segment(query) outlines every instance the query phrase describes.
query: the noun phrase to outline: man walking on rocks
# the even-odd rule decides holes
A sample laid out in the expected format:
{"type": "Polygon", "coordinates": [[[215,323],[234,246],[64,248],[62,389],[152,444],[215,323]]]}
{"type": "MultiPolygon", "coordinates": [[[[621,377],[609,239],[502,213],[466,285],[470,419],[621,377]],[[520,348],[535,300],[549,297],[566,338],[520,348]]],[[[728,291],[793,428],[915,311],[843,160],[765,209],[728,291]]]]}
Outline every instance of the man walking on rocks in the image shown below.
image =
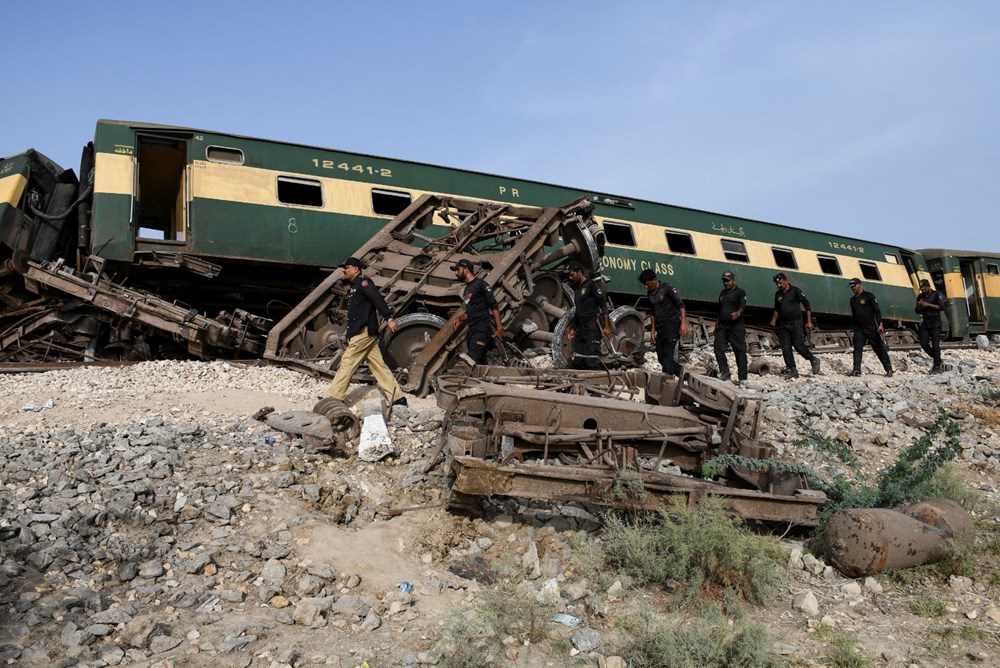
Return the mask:
{"type": "Polygon", "coordinates": [[[475,277],[472,263],[467,259],[462,259],[450,268],[455,272],[457,279],[463,281],[462,301],[465,305],[465,312],[452,318],[451,324],[456,330],[462,320],[468,320],[468,355],[477,364],[481,364],[490,348],[492,338],[502,339],[504,334],[498,304],[489,285],[482,279],[475,277]],[[491,327],[490,320],[491,314],[494,327],[491,327]]]}
{"type": "Polygon", "coordinates": [[[893,377],[893,368],[882,336],[884,329],[881,312],[876,298],[872,293],[865,291],[860,278],[852,278],[848,283],[854,294],[850,301],[851,310],[855,326],[853,337],[853,369],[849,376],[862,376],[862,365],[863,349],[866,344],[870,344],[884,368],[886,377],[893,377]]]}
{"type": "Polygon", "coordinates": [[[920,347],[933,359],[933,365],[929,373],[934,374],[940,373],[942,362],[940,349],[941,327],[942,329],[941,312],[945,308],[946,300],[942,293],[934,289],[930,282],[923,278],[920,282],[920,293],[917,297],[916,312],[921,315],[922,321],[918,331],[920,347]]]}
{"type": "Polygon", "coordinates": [[[348,343],[328,392],[329,396],[342,400],[346,397],[351,379],[361,364],[365,361],[390,405],[407,406],[407,400],[383,358],[378,343],[378,313],[387,320],[387,326],[390,332],[396,332],[398,326],[387,303],[371,279],[363,274],[363,263],[355,257],[349,257],[339,268],[343,269],[347,279],[351,281],[351,288],[348,295],[348,320],[346,334],[348,343]]]}
{"type": "Polygon", "coordinates": [[[792,349],[811,363],[812,375],[820,374],[820,361],[804,344],[802,310],[805,309],[805,330],[814,330],[810,303],[801,289],[791,285],[787,277],[782,271],[774,276],[774,281],[778,288],[775,294],[773,313],[770,323],[771,327],[776,327],[786,369],[782,375],[788,378],[799,378],[792,349]]]}
{"type": "Polygon", "coordinates": [[[727,348],[731,347],[735,356],[739,384],[747,380],[748,368],[745,325],[742,317],[747,301],[746,292],[737,286],[735,273],[727,271],[722,274],[723,289],[719,296],[719,314],[714,337],[714,350],[719,370],[719,378],[724,381],[729,381],[731,376],[726,353],[727,348]]]}
{"type": "Polygon", "coordinates": [[[572,368],[596,370],[600,368],[598,363],[602,326],[605,335],[612,336],[605,291],[593,279],[586,277],[583,266],[578,262],[572,261],[567,265],[569,282],[574,289],[574,297],[575,313],[573,321],[566,335],[573,343],[574,358],[572,368]]]}
{"type": "Polygon", "coordinates": [[[679,376],[682,370],[681,365],[675,359],[679,339],[688,333],[685,305],[676,287],[669,283],[661,282],[652,270],[644,269],[637,279],[647,287],[647,297],[651,306],[651,337],[655,343],[657,358],[665,374],[679,376]]]}

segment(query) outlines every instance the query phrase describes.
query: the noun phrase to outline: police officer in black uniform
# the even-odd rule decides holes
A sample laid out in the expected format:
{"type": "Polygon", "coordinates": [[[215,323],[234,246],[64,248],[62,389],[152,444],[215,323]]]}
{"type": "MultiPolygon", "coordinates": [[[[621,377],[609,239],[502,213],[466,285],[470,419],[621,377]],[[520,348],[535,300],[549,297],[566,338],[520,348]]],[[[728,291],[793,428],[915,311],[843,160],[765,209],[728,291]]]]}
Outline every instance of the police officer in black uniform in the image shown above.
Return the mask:
{"type": "Polygon", "coordinates": [[[583,266],[578,262],[572,261],[567,265],[569,282],[574,289],[574,297],[575,313],[573,321],[567,333],[568,338],[573,342],[574,358],[572,366],[577,369],[599,369],[598,359],[600,348],[602,323],[604,334],[610,337],[612,333],[604,288],[585,275],[583,266]]]}
{"type": "Polygon", "coordinates": [[[921,315],[922,321],[918,331],[920,347],[933,359],[933,365],[929,373],[934,374],[940,373],[942,362],[940,348],[941,331],[942,327],[941,314],[946,304],[946,299],[940,291],[935,290],[928,279],[922,279],[919,284],[921,292],[917,297],[916,312],[921,315]]]}
{"type": "Polygon", "coordinates": [[[774,276],[774,281],[778,287],[775,295],[773,313],[770,323],[772,327],[776,327],[786,369],[781,375],[790,378],[797,378],[799,375],[796,368],[793,349],[810,362],[813,375],[820,374],[820,361],[804,344],[802,310],[805,309],[805,329],[810,330],[814,329],[810,304],[803,291],[797,287],[791,285],[787,277],[782,271],[774,276]]]}
{"type": "Polygon", "coordinates": [[[745,291],[737,286],[735,273],[727,271],[722,274],[723,288],[719,295],[719,314],[714,337],[714,350],[720,373],[719,378],[724,381],[730,380],[730,371],[726,354],[727,348],[731,347],[736,360],[738,377],[737,384],[747,380],[748,370],[748,362],[746,350],[746,336],[745,325],[742,317],[747,304],[747,296],[745,291]]]}
{"type": "Polygon", "coordinates": [[[884,331],[882,316],[876,297],[872,293],[865,291],[860,278],[852,278],[848,283],[854,294],[850,301],[851,310],[855,326],[853,337],[853,369],[849,375],[854,376],[862,376],[862,365],[863,349],[866,344],[870,344],[884,368],[886,377],[893,377],[893,368],[882,335],[884,331]]]}
{"type": "Polygon", "coordinates": [[[644,269],[637,279],[647,287],[647,296],[651,309],[651,335],[654,341],[658,360],[665,374],[679,376],[682,370],[681,365],[674,359],[680,336],[688,334],[688,325],[686,317],[686,307],[676,287],[672,284],[659,281],[655,273],[649,269],[644,269]]]}
{"type": "Polygon", "coordinates": [[[457,328],[462,321],[468,321],[468,355],[477,364],[481,364],[492,345],[492,337],[502,339],[504,332],[500,317],[499,307],[491,288],[483,279],[475,277],[473,263],[467,259],[461,259],[450,268],[455,272],[456,278],[465,283],[462,293],[462,300],[465,305],[464,313],[454,316],[451,321],[453,328],[457,328]],[[493,326],[489,323],[492,315],[493,326]]]}

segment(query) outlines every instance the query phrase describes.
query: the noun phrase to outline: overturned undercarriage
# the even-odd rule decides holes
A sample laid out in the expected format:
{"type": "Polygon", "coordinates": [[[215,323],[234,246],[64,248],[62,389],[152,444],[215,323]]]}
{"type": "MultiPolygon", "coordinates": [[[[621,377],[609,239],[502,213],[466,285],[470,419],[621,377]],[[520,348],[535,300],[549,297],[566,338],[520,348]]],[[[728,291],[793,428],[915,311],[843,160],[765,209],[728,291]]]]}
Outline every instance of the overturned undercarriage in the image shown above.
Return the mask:
{"type": "Polygon", "coordinates": [[[747,518],[815,526],[818,508],[827,500],[823,493],[807,489],[804,478],[773,467],[764,472],[727,467],[718,481],[697,479],[705,463],[718,455],[731,454],[758,460],[773,459],[775,448],[756,439],[761,407],[759,400],[746,398],[730,386],[706,377],[686,373],[680,380],[645,371],[599,372],[545,371],[478,366],[470,370],[458,369],[437,378],[437,401],[446,411],[444,450],[456,477],[453,489],[457,503],[469,497],[501,495],[648,509],[660,508],[667,497],[682,496],[693,502],[707,495],[723,496],[726,507],[747,518]],[[622,474],[630,474],[642,483],[622,493],[622,474]]]}

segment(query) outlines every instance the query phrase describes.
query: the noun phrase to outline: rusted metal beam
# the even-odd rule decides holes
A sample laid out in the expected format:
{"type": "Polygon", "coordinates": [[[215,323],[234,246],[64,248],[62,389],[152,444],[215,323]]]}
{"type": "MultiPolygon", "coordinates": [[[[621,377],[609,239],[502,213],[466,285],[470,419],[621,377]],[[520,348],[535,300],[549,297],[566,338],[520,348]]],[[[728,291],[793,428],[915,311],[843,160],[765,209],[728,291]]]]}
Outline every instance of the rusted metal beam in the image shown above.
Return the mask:
{"type": "Polygon", "coordinates": [[[667,506],[671,498],[686,497],[688,503],[696,503],[708,496],[721,497],[725,508],[745,518],[764,521],[786,522],[794,525],[813,526],[818,522],[818,510],[827,500],[821,492],[805,492],[793,495],[780,495],[757,491],[731,488],[717,483],[680,476],[654,473],[640,473],[644,492],[637,497],[622,498],[613,492],[617,472],[610,468],[522,465],[516,467],[502,466],[473,457],[457,457],[451,462],[456,478],[453,490],[459,494],[477,497],[498,496],[539,499],[561,502],[576,502],[643,510],[657,510],[667,506]]]}

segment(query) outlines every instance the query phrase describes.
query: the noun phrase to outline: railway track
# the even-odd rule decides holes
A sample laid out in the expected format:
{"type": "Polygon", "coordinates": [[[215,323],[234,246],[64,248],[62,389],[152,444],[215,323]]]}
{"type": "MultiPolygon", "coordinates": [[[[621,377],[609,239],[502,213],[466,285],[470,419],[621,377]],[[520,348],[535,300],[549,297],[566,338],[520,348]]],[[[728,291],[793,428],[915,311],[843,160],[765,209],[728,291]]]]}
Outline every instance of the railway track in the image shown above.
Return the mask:
{"type": "Polygon", "coordinates": [[[118,368],[138,364],[138,361],[93,361],[89,362],[79,361],[58,361],[56,362],[8,362],[0,363],[0,373],[5,374],[32,373],[41,373],[55,370],[70,369],[85,367],[105,367],[118,368]]]}

